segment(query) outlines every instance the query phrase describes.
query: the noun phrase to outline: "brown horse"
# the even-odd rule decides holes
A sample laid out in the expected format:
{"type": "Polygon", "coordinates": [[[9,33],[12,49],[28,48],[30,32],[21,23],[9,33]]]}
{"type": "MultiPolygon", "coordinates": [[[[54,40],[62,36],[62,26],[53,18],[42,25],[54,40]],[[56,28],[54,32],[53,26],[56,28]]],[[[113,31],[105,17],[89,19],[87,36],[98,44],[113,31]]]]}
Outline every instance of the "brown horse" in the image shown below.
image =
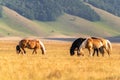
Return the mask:
{"type": "MultiPolygon", "coordinates": [[[[72,44],[70,48],[70,54],[72,57],[75,53],[75,51],[77,51],[77,55],[80,56],[80,55],[84,56],[84,54],[80,54],[79,48],[82,43],[87,39],[85,38],[79,38],[75,40],[72,44]]],[[[98,50],[98,48],[94,48],[94,53],[93,54],[95,54],[95,52],[97,52],[97,56],[100,56],[98,54],[99,50],[101,54],[102,53],[104,52],[103,46],[102,48],[101,46],[98,50]]],[[[95,39],[95,38],[94,37],[94,39],[95,39]]],[[[93,56],[94,56],[95,55],[93,55],[93,56]]]]}
{"type": "Polygon", "coordinates": [[[16,47],[16,51],[19,55],[20,52],[24,54],[26,54],[25,48],[32,49],[33,49],[33,50],[32,54],[36,53],[37,55],[37,49],[41,48],[40,49],[42,50],[42,54],[45,54],[46,52],[44,45],[41,41],[37,39],[32,39],[34,40],[30,39],[22,39],[16,47]]]}
{"type": "MultiPolygon", "coordinates": [[[[80,54],[83,54],[83,49],[86,48],[88,49],[89,53],[90,56],[94,56],[94,52],[93,54],[92,51],[94,49],[100,49],[101,47],[104,48],[105,48],[105,49],[108,53],[109,56],[110,54],[111,49],[112,51],[112,47],[110,41],[105,39],[99,38],[87,38],[81,45],[79,48],[80,54]]],[[[102,53],[104,57],[104,50],[102,53]]]]}
{"type": "MultiPolygon", "coordinates": [[[[112,45],[110,41],[106,39],[102,38],[96,38],[92,37],[93,39],[97,39],[101,40],[101,41],[103,45],[102,47],[105,49],[109,56],[110,56],[110,54],[112,50],[112,45]]],[[[104,51],[102,55],[103,57],[104,55],[104,51]]],[[[94,54],[93,55],[94,57],[94,54]]]]}

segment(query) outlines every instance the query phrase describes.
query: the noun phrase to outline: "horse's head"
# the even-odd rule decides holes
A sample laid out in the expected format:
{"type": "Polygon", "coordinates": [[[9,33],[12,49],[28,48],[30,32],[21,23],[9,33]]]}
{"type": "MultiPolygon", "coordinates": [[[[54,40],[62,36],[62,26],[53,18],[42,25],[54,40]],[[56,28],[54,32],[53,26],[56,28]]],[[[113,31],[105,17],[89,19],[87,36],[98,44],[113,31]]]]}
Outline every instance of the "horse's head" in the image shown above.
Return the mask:
{"type": "Polygon", "coordinates": [[[16,52],[18,55],[21,51],[20,46],[18,44],[16,47],[16,52]]]}
{"type": "MultiPolygon", "coordinates": [[[[70,50],[70,55],[72,56],[76,53],[74,52],[76,48],[79,49],[80,45],[82,44],[85,39],[86,41],[86,38],[79,38],[77,39],[73,42],[71,47],[70,50]]],[[[77,52],[78,56],[79,54],[78,53],[80,52],[77,52]]],[[[79,50],[77,50],[77,51],[78,51],[79,50]]]]}
{"type": "Polygon", "coordinates": [[[73,47],[72,47],[70,49],[70,55],[72,56],[76,53],[74,52],[75,48],[73,47]]]}

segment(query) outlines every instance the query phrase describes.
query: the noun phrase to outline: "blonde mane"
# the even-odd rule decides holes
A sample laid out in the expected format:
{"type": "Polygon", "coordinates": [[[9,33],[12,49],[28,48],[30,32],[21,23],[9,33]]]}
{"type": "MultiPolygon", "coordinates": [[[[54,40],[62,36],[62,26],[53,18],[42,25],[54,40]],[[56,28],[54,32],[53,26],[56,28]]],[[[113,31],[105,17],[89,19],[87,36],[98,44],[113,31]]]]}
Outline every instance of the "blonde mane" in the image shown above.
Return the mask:
{"type": "Polygon", "coordinates": [[[46,50],[44,45],[39,39],[39,42],[44,52],[45,54],[46,52],[46,50]]]}
{"type": "Polygon", "coordinates": [[[110,41],[108,39],[107,41],[108,47],[109,47],[112,52],[112,45],[110,41]]]}
{"type": "Polygon", "coordinates": [[[85,38],[87,39],[83,41],[79,48],[79,49],[87,47],[86,46],[87,40],[90,38],[85,38]]]}

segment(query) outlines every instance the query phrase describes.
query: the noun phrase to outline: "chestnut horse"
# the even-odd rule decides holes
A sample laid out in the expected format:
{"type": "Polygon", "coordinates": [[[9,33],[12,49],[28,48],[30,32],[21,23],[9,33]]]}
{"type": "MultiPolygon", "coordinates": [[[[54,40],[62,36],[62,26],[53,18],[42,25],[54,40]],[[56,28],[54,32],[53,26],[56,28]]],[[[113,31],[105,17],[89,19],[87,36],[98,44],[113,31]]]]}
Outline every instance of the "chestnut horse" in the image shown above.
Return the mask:
{"type": "Polygon", "coordinates": [[[33,50],[32,54],[36,53],[37,55],[37,49],[41,49],[42,53],[43,54],[47,53],[46,52],[44,44],[39,40],[37,39],[23,39],[21,40],[20,40],[18,45],[16,47],[16,51],[19,55],[20,52],[24,54],[26,54],[25,48],[32,49],[33,49],[33,50]]]}
{"type": "MultiPolygon", "coordinates": [[[[80,52],[79,48],[81,45],[86,39],[87,38],[79,38],[75,40],[72,44],[70,50],[70,55],[72,56],[76,53],[74,52],[76,49],[77,52],[78,57],[79,55],[83,55],[85,54],[80,54],[80,52]]],[[[103,47],[99,47],[101,48],[94,48],[94,53],[93,53],[94,55],[96,50],[97,53],[97,57],[98,55],[98,51],[101,51],[99,52],[103,54],[104,52],[103,47]]]]}
{"type": "MultiPolygon", "coordinates": [[[[103,45],[102,47],[105,49],[109,56],[110,56],[112,49],[112,45],[110,41],[106,39],[102,38],[96,38],[92,37],[92,38],[101,40],[101,41],[103,45]]],[[[104,55],[104,51],[102,55],[103,57],[104,55]]],[[[93,55],[94,57],[94,54],[93,55]]]]}
{"type": "MultiPolygon", "coordinates": [[[[90,56],[94,56],[94,52],[93,54],[92,52],[93,49],[97,49],[104,48],[107,52],[110,57],[110,51],[112,51],[112,46],[109,40],[101,38],[97,38],[91,37],[92,38],[88,38],[84,41],[83,42],[79,48],[80,54],[83,54],[83,49],[86,48],[88,49],[89,53],[90,56]]],[[[104,51],[105,50],[101,51],[103,57],[104,55],[104,51]]]]}

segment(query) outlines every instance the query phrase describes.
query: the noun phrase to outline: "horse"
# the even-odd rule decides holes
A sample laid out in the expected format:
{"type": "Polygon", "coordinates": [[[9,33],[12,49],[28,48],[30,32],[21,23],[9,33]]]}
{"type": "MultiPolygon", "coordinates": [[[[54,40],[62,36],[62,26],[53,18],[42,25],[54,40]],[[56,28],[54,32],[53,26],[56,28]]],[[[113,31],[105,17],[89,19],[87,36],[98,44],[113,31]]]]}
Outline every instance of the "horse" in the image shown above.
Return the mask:
{"type": "MultiPolygon", "coordinates": [[[[79,56],[80,55],[84,56],[84,54],[80,54],[80,52],[79,48],[82,43],[87,39],[85,38],[79,38],[77,39],[73,42],[71,47],[70,50],[70,55],[72,56],[76,53],[73,51],[77,50],[77,55],[79,56]]],[[[96,51],[97,52],[97,56],[98,56],[98,52],[99,50],[102,54],[104,52],[103,47],[99,47],[101,48],[94,48],[94,55],[96,51]]]]}
{"type": "Polygon", "coordinates": [[[37,54],[37,49],[41,49],[42,53],[43,54],[47,53],[46,52],[44,44],[39,40],[37,39],[23,39],[21,40],[20,40],[18,45],[16,45],[16,51],[18,54],[21,53],[26,54],[25,48],[32,49],[33,49],[32,55],[33,54],[35,54],[33,53],[37,54]]]}
{"type": "Polygon", "coordinates": [[[77,55],[81,55],[79,53],[79,47],[86,38],[79,38],[77,39],[73,42],[71,47],[70,50],[70,55],[72,56],[76,53],[73,51],[77,50],[77,55]]]}
{"type": "Polygon", "coordinates": [[[86,48],[88,49],[89,53],[90,56],[94,56],[95,52],[92,54],[92,50],[95,49],[103,49],[101,50],[100,50],[102,54],[102,56],[104,56],[104,52],[103,47],[108,53],[109,56],[110,54],[111,49],[112,51],[112,46],[109,40],[101,38],[97,38],[91,37],[89,38],[88,38],[82,42],[82,43],[79,48],[80,55],[81,54],[83,54],[83,49],[86,48]]]}
{"type": "MultiPolygon", "coordinates": [[[[103,45],[102,47],[105,49],[109,56],[110,56],[112,49],[112,45],[110,41],[106,39],[102,38],[98,38],[92,37],[92,38],[101,40],[101,41],[103,45]]],[[[106,52],[103,52],[102,56],[104,56],[104,53],[106,52]]],[[[94,54],[93,53],[93,55],[94,55],[94,54]]]]}

